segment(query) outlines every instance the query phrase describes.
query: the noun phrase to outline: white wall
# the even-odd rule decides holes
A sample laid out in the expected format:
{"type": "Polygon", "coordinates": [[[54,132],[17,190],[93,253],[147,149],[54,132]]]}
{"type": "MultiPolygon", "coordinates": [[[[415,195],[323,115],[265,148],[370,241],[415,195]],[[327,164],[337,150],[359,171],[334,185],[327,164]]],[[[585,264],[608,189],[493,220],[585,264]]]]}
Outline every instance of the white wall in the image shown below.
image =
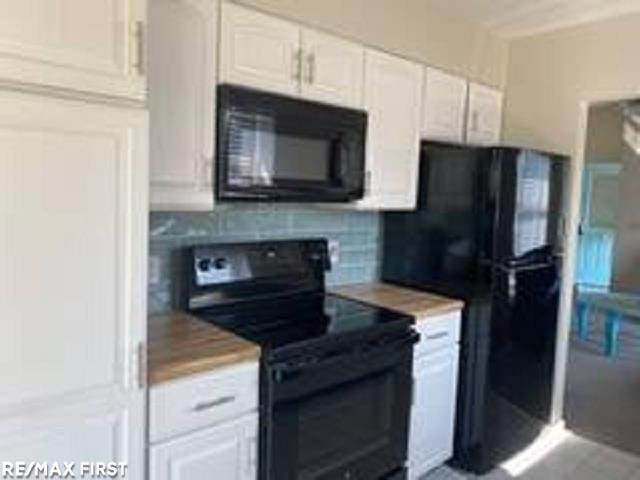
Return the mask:
{"type": "Polygon", "coordinates": [[[326,30],[360,42],[462,75],[474,80],[494,86],[503,86],[507,56],[507,42],[475,24],[461,18],[435,10],[422,0],[236,0],[240,3],[305,24],[326,30]]]}
{"type": "Polygon", "coordinates": [[[505,102],[504,135],[507,142],[539,147],[574,155],[577,138],[580,102],[584,100],[622,98],[640,96],[640,63],[639,59],[640,13],[560,31],[512,41],[509,48],[505,102]]]}

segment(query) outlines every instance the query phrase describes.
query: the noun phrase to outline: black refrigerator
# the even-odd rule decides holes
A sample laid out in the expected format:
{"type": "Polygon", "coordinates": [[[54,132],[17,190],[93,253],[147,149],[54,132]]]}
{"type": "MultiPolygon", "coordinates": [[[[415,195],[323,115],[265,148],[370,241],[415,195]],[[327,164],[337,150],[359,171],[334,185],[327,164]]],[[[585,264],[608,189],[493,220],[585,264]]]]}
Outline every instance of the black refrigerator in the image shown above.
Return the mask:
{"type": "Polygon", "coordinates": [[[425,142],[421,147],[419,198],[416,211],[385,213],[383,220],[384,239],[382,277],[385,281],[434,292],[464,300],[455,441],[453,466],[483,474],[530,444],[550,418],[558,310],[563,260],[563,242],[567,157],[538,151],[503,147],[486,148],[425,142]]]}

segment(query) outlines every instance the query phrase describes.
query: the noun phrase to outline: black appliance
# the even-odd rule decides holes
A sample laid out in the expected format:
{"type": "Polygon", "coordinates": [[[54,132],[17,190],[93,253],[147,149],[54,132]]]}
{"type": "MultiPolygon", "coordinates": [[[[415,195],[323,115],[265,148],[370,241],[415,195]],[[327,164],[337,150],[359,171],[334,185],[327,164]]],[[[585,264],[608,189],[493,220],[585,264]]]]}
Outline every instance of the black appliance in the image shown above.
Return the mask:
{"type": "Polygon", "coordinates": [[[458,402],[453,465],[482,474],[528,445],[550,419],[559,296],[561,283],[565,168],[569,161],[561,156],[530,150],[511,148],[485,148],[424,142],[421,149],[420,182],[417,210],[413,212],[384,214],[384,251],[382,275],[384,280],[464,299],[458,402]]]}
{"type": "Polygon", "coordinates": [[[222,85],[218,87],[217,132],[217,195],[220,200],[345,202],[362,198],[364,186],[365,142],[368,115],[363,111],[327,105],[230,85],[222,85]]]}
{"type": "Polygon", "coordinates": [[[403,314],[325,293],[324,274],[330,263],[326,240],[292,240],[237,244],[222,244],[193,247],[188,254],[188,308],[196,317],[218,325],[261,346],[259,479],[264,480],[405,479],[408,419],[412,395],[412,357],[417,335],[412,328],[413,319],[403,314]]]}

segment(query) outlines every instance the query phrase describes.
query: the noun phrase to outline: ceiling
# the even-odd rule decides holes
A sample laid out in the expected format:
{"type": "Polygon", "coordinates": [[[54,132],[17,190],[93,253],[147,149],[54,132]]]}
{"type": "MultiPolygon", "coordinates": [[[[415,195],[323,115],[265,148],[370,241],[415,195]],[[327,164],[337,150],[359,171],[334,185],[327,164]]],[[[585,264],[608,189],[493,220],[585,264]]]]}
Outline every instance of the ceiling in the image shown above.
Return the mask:
{"type": "Polygon", "coordinates": [[[640,12],[640,0],[425,0],[430,4],[439,9],[453,14],[462,16],[478,22],[499,35],[507,37],[515,37],[535,34],[622,15],[633,12],[640,12]]]}

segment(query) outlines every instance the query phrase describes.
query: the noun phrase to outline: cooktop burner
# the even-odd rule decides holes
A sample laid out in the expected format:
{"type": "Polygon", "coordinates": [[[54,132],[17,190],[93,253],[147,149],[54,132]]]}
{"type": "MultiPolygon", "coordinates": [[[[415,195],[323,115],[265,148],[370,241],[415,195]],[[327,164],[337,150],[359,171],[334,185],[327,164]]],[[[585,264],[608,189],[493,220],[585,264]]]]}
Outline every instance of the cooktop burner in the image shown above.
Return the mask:
{"type": "Polygon", "coordinates": [[[228,309],[213,308],[194,311],[193,314],[204,320],[215,324],[260,345],[264,349],[276,349],[287,346],[300,346],[313,342],[334,339],[342,335],[364,333],[374,333],[377,327],[383,329],[387,326],[407,326],[411,321],[410,317],[394,311],[369,305],[330,294],[317,294],[310,296],[302,296],[292,299],[267,300],[244,306],[235,305],[228,309]]]}

